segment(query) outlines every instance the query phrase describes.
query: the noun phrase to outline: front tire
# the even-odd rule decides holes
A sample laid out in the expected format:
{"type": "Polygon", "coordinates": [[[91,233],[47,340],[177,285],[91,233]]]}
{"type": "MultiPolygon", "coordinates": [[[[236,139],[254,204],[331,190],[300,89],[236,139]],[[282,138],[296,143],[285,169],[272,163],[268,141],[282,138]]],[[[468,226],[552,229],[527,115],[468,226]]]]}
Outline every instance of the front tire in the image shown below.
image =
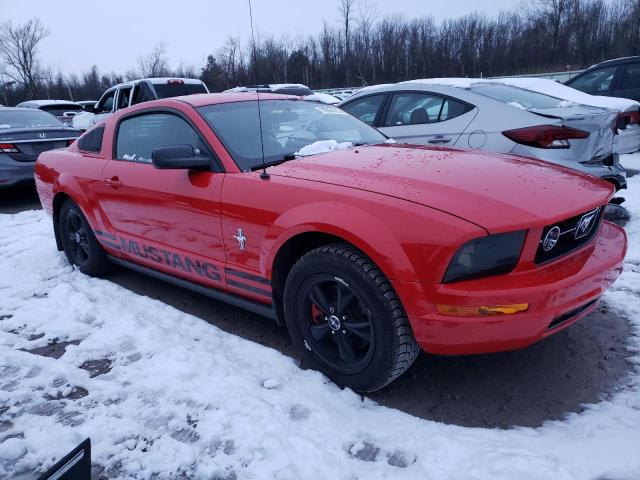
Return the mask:
{"type": "Polygon", "coordinates": [[[312,250],[300,258],[293,267],[286,281],[284,295],[285,320],[292,340],[307,363],[313,368],[322,372],[336,383],[360,392],[370,392],[382,388],[398,377],[412,365],[420,351],[401,303],[391,284],[381,271],[368,257],[358,250],[345,244],[332,244],[312,250]]]}
{"type": "Polygon", "coordinates": [[[62,240],[63,248],[69,263],[75,266],[83,273],[93,276],[102,276],[112,271],[113,267],[105,252],[99,244],[86,218],[80,209],[74,202],[67,200],[61,207],[59,219],[59,229],[62,240]]]}

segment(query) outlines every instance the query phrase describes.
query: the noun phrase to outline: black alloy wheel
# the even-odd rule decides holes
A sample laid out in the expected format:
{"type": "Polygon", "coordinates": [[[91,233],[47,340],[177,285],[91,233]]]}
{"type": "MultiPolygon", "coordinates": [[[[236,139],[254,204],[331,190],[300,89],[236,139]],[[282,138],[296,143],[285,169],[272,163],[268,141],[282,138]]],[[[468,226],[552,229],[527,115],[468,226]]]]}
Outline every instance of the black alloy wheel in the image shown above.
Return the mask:
{"type": "Polygon", "coordinates": [[[420,350],[403,307],[391,283],[370,258],[354,247],[346,244],[337,243],[316,248],[303,255],[293,266],[286,280],[283,300],[286,325],[293,342],[306,364],[323,373],[336,383],[360,392],[369,392],[382,388],[403,373],[415,360],[420,350]]]}

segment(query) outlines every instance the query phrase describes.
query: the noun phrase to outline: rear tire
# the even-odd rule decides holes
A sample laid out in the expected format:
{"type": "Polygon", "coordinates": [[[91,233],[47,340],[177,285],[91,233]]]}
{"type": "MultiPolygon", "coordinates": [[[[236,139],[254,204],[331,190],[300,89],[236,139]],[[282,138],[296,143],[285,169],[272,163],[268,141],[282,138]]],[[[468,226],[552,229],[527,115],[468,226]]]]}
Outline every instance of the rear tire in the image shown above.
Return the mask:
{"type": "Polygon", "coordinates": [[[372,260],[355,248],[344,244],[331,244],[310,251],[296,262],[286,280],[284,295],[285,320],[292,340],[305,360],[311,367],[320,371],[336,383],[360,392],[370,392],[382,388],[397,378],[413,364],[420,351],[399,298],[389,281],[372,260]]]}
{"type": "Polygon", "coordinates": [[[80,209],[74,202],[67,200],[61,207],[59,219],[59,229],[64,251],[70,264],[74,265],[83,273],[93,276],[102,276],[113,271],[113,265],[109,260],[106,253],[99,244],[86,218],[80,209]]]}

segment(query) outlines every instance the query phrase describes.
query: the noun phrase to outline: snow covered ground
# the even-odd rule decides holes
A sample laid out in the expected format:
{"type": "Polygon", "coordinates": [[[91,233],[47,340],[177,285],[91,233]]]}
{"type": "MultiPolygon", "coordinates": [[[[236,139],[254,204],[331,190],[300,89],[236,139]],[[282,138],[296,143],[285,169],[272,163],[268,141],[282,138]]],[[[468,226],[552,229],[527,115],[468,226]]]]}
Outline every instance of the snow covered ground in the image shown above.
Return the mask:
{"type": "MultiPolygon", "coordinates": [[[[331,384],[320,373],[300,370],[294,361],[278,352],[221,331],[199,319],[104,280],[89,278],[69,267],[63,255],[55,250],[50,220],[41,210],[0,216],[0,478],[43,470],[87,436],[91,437],[94,466],[107,478],[308,479],[551,479],[640,479],[640,175],[629,179],[629,191],[624,193],[633,218],[627,226],[630,244],[625,273],[606,296],[607,304],[629,318],[633,333],[627,342],[634,372],[619,390],[581,412],[536,428],[488,429],[459,427],[423,420],[380,405],[331,384]],[[65,354],[57,359],[23,351],[47,346],[54,340],[68,343],[65,354]]],[[[623,159],[626,165],[640,170],[640,154],[623,159]]]]}

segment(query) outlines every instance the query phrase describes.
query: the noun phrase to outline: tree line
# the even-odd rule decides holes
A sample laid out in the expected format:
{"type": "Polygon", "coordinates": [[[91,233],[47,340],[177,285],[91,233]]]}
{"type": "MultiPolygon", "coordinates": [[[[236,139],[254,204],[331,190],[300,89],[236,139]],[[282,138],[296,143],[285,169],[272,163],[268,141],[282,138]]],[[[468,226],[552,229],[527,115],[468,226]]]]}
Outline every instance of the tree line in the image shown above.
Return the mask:
{"type": "Polygon", "coordinates": [[[438,22],[431,16],[408,18],[402,15],[380,16],[372,0],[338,0],[339,22],[328,23],[315,35],[292,38],[286,34],[256,39],[255,43],[231,36],[208,56],[204,65],[180,65],[171,69],[164,44],[160,43],[150,52],[136,58],[136,67],[126,72],[101,72],[95,64],[82,74],[63,75],[44,68],[38,55],[37,46],[50,32],[37,18],[18,26],[8,22],[0,25],[0,102],[12,105],[27,98],[95,99],[105,90],[116,83],[137,78],[164,76],[182,76],[202,79],[211,91],[220,91],[234,86],[259,83],[303,83],[315,88],[368,85],[420,78],[447,76],[483,77],[581,69],[610,58],[640,54],[640,0],[533,0],[512,11],[504,11],[492,18],[478,12],[438,22]]]}

